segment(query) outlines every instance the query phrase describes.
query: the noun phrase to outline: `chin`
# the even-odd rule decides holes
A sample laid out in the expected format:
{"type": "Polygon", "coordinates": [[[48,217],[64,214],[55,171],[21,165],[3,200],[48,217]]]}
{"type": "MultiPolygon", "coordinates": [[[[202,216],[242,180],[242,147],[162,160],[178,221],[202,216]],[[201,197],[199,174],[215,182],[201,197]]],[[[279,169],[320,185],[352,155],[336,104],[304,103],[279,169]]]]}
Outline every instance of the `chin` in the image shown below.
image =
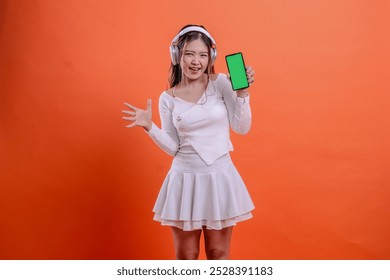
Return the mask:
{"type": "Polygon", "coordinates": [[[191,79],[192,80],[196,80],[204,76],[202,75],[205,74],[204,71],[200,70],[202,71],[198,71],[200,72],[196,74],[190,73],[186,73],[187,78],[191,79]]]}

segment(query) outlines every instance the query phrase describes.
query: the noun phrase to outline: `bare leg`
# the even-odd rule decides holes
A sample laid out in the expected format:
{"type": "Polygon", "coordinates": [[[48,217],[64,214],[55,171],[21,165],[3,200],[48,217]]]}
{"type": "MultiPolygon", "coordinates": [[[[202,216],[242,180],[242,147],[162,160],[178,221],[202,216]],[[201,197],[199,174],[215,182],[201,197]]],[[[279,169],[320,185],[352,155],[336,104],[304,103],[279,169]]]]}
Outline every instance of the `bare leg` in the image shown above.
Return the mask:
{"type": "Polygon", "coordinates": [[[204,228],[205,248],[207,259],[212,260],[224,260],[229,259],[230,255],[230,244],[232,233],[233,228],[231,227],[224,228],[221,230],[208,230],[204,228]]]}
{"type": "Polygon", "coordinates": [[[201,234],[201,230],[189,231],[184,231],[180,229],[175,227],[171,227],[172,229],[174,244],[175,249],[176,259],[181,260],[197,260],[199,256],[199,243],[201,234]]]}

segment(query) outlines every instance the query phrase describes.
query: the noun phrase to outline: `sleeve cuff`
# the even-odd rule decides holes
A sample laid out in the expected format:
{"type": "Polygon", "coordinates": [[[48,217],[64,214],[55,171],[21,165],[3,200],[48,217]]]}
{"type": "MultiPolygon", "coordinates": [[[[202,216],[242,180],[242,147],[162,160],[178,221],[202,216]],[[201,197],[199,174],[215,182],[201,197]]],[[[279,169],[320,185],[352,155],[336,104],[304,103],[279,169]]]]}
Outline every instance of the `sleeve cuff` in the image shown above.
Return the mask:
{"type": "Polygon", "coordinates": [[[155,132],[157,128],[157,127],[152,121],[152,125],[150,130],[149,131],[145,130],[144,129],[145,133],[146,133],[150,136],[155,134],[155,132]]]}
{"type": "Polygon", "coordinates": [[[249,104],[250,99],[249,94],[245,97],[238,97],[237,95],[236,100],[236,102],[239,103],[244,104],[248,103],[249,104]]]}

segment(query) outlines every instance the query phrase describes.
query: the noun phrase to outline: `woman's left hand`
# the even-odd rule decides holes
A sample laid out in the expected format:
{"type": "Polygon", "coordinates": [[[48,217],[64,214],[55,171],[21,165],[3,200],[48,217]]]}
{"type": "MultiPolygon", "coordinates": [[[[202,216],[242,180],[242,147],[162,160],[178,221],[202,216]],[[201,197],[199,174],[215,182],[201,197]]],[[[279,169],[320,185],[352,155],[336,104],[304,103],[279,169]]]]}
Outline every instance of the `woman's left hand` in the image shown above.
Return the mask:
{"type": "MultiPolygon", "coordinates": [[[[253,84],[254,80],[254,76],[255,72],[250,65],[246,67],[246,71],[247,79],[250,87],[253,84]]],[[[246,97],[248,94],[248,88],[240,90],[237,91],[237,96],[242,97],[246,97]]]]}
{"type": "Polygon", "coordinates": [[[246,73],[249,85],[251,86],[253,84],[254,80],[254,76],[255,72],[252,68],[251,66],[247,66],[246,69],[246,73]]]}

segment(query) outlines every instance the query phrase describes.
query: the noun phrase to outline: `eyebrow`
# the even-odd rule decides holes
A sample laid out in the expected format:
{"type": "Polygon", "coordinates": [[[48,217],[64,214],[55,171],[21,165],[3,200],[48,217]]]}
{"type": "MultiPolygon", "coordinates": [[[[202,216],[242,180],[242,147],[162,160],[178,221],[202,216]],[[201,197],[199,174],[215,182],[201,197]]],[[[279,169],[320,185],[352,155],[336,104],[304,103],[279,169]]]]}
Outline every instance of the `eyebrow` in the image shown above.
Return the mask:
{"type": "MultiPolygon", "coordinates": [[[[196,53],[196,51],[190,50],[187,49],[186,52],[189,52],[196,53]]],[[[208,51],[200,51],[202,52],[198,52],[202,54],[203,53],[204,53],[208,54],[208,51]]]]}

